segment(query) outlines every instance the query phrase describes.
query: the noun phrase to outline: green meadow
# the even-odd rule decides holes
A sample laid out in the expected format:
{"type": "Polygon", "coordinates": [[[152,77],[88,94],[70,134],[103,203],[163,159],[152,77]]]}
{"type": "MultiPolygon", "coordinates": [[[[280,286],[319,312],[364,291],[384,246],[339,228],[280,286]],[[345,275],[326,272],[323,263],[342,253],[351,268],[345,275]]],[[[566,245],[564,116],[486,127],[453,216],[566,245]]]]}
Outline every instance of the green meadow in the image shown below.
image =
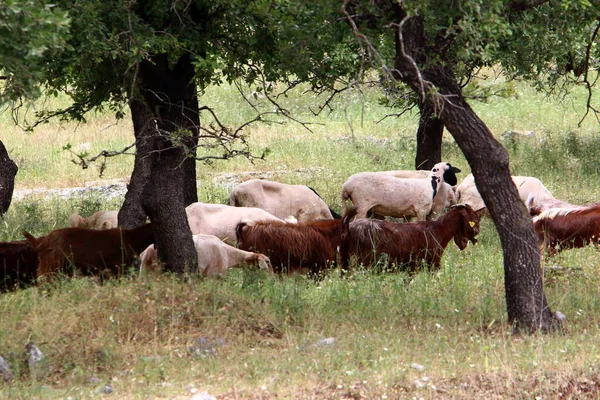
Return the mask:
{"type": "MultiPolygon", "coordinates": [[[[226,278],[181,280],[168,274],[130,275],[100,285],[86,278],[63,279],[53,288],[41,286],[0,295],[0,355],[11,363],[15,377],[11,384],[0,383],[0,398],[55,398],[186,399],[205,391],[220,399],[347,399],[598,398],[600,389],[600,256],[594,247],[565,251],[554,258],[543,258],[546,295],[552,308],[566,315],[565,333],[526,336],[513,334],[507,322],[501,246],[492,221],[483,218],[478,243],[461,251],[451,242],[444,254],[440,271],[423,272],[411,279],[404,272],[384,273],[360,268],[345,277],[334,270],[318,281],[301,276],[288,277],[268,276],[258,271],[232,269],[226,278]],[[30,375],[23,347],[31,340],[45,353],[47,367],[43,374],[30,375]],[[104,393],[108,384],[113,394],[104,393]]],[[[302,124],[277,117],[273,123],[254,124],[244,131],[254,155],[266,154],[264,160],[237,159],[197,164],[199,200],[224,204],[233,185],[251,176],[312,186],[334,210],[340,211],[340,187],[355,172],[394,169],[413,169],[418,115],[387,116],[399,112],[379,105],[377,90],[366,88],[335,99],[334,107],[315,116],[312,111],[325,99],[304,90],[278,99],[302,124]]],[[[90,113],[86,123],[49,122],[26,134],[6,111],[0,115],[1,138],[19,168],[13,205],[0,223],[0,241],[20,240],[24,229],[37,236],[67,225],[73,211],[85,216],[99,210],[117,209],[122,199],[107,200],[89,195],[61,198],[41,194],[25,196],[27,190],[77,187],[127,180],[133,167],[133,154],[108,158],[101,177],[99,162],[83,169],[72,162],[75,152],[98,153],[103,150],[119,150],[133,142],[132,124],[128,119],[116,121],[111,113],[90,113]]],[[[509,151],[512,174],[538,177],[558,199],[581,204],[600,200],[600,136],[597,122],[590,116],[580,125],[586,94],[579,90],[559,101],[540,94],[526,84],[491,80],[481,83],[501,89],[510,86],[510,96],[472,103],[479,116],[509,151]],[[509,131],[534,131],[533,135],[505,135],[509,131]]],[[[231,129],[254,117],[254,110],[240,98],[235,88],[225,85],[207,88],[200,101],[213,108],[231,129]]],[[[449,133],[444,134],[443,159],[462,169],[459,180],[471,171],[449,133]]],[[[66,100],[53,97],[46,103],[58,107],[66,100]]],[[[270,104],[258,98],[260,109],[269,111],[270,104]]],[[[27,117],[31,120],[39,103],[31,105],[27,117]]],[[[198,155],[211,154],[202,148],[198,155]]]]}

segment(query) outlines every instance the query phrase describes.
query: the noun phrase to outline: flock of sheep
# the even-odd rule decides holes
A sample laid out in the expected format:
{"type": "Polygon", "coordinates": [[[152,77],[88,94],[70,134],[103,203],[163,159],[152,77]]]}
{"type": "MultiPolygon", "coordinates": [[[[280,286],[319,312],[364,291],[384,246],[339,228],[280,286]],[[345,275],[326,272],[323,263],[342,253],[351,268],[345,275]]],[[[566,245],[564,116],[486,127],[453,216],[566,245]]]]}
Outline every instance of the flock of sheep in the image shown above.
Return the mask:
{"type": "MultiPolygon", "coordinates": [[[[341,193],[343,218],[337,214],[309,187],[255,179],[242,183],[234,188],[227,205],[202,203],[193,203],[185,209],[198,256],[199,272],[206,276],[223,275],[229,268],[252,264],[276,273],[319,273],[336,263],[347,270],[352,260],[367,267],[374,265],[386,254],[389,264],[415,273],[424,266],[438,268],[446,245],[453,240],[462,251],[469,241],[476,244],[480,218],[485,212],[485,205],[476,189],[473,175],[468,175],[459,186],[456,175],[460,170],[449,163],[441,162],[430,171],[402,171],[362,172],[351,176],[342,187],[341,193]],[[385,217],[409,219],[416,218],[418,222],[390,222],[385,217]]],[[[139,255],[142,269],[153,270],[159,266],[159,256],[153,244],[154,238],[151,223],[132,229],[122,229],[117,226],[117,211],[101,211],[87,218],[74,214],[70,219],[71,227],[54,230],[43,237],[36,238],[26,232],[24,241],[0,243],[0,290],[35,282],[59,273],[91,275],[121,273],[123,265],[131,265],[139,255]]],[[[514,180],[522,200],[528,206],[542,248],[553,252],[565,247],[579,247],[598,239],[600,232],[600,205],[577,206],[555,198],[537,178],[514,176],[514,180]]]]}

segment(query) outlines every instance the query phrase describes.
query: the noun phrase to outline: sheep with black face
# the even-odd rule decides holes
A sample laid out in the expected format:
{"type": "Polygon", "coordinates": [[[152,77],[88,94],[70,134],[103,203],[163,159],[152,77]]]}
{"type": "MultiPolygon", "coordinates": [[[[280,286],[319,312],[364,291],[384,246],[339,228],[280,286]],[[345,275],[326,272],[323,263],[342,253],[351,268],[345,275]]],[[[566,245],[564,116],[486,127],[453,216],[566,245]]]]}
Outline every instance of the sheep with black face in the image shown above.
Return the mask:
{"type": "Polygon", "coordinates": [[[357,210],[357,218],[363,218],[370,214],[381,217],[388,216],[399,218],[410,218],[415,217],[420,221],[438,218],[446,207],[457,203],[453,188],[457,183],[457,178],[455,174],[462,171],[449,163],[443,162],[435,165],[426,178],[398,178],[392,175],[375,172],[369,173],[361,173],[351,176],[342,187],[342,211],[345,215],[347,207],[347,200],[351,200],[357,210]]]}

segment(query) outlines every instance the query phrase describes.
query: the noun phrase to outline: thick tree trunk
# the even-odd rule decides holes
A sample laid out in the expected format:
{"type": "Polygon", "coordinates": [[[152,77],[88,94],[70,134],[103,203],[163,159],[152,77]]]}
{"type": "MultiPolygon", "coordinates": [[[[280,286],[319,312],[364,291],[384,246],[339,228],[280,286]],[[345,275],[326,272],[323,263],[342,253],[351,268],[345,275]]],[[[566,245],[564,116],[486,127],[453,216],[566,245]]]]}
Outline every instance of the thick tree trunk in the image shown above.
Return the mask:
{"type": "MultiPolygon", "coordinates": [[[[431,58],[427,61],[427,52],[435,52],[434,48],[428,47],[422,18],[417,16],[405,21],[402,38],[396,34],[396,46],[395,65],[399,78],[416,92],[422,102],[426,103],[452,135],[463,152],[471,168],[478,189],[496,226],[503,247],[506,298],[509,321],[519,330],[538,331],[553,331],[561,325],[548,306],[544,292],[538,245],[531,219],[519,197],[510,175],[508,153],[495,139],[490,131],[463,98],[461,89],[448,62],[445,68],[433,63],[431,58]],[[427,65],[426,69],[416,69],[420,66],[427,65]],[[436,88],[427,87],[431,82],[436,88]]],[[[386,5],[392,8],[397,25],[406,15],[400,5],[385,1],[386,5]]],[[[443,54],[431,54],[443,60],[443,54]]]]}
{"type": "Polygon", "coordinates": [[[549,308],[544,292],[539,250],[537,238],[529,215],[519,196],[510,175],[508,153],[494,138],[489,130],[457,92],[458,97],[452,101],[457,108],[452,111],[446,110],[442,112],[441,118],[463,152],[472,170],[476,185],[488,209],[497,229],[503,247],[505,279],[505,285],[508,319],[518,330],[538,331],[552,331],[559,327],[559,322],[549,308]]]}
{"type": "Polygon", "coordinates": [[[136,151],[134,167],[122,207],[119,211],[118,218],[118,222],[119,226],[130,229],[141,225],[146,222],[147,216],[142,207],[141,202],[141,198],[144,188],[150,179],[151,166],[150,151],[152,147],[151,136],[156,133],[156,124],[151,110],[145,105],[143,101],[133,97],[130,103],[130,107],[134,129],[134,133],[136,140],[136,151]]]}
{"type": "MultiPolygon", "coordinates": [[[[198,107],[194,77],[194,68],[189,55],[183,55],[171,69],[167,55],[157,55],[150,61],[143,61],[140,67],[141,83],[141,92],[147,105],[152,112],[156,121],[157,135],[153,135],[149,158],[150,176],[142,195],[142,206],[152,222],[155,235],[155,243],[159,256],[165,263],[167,270],[179,273],[193,272],[197,271],[197,256],[185,211],[186,201],[191,200],[184,187],[185,175],[192,173],[184,167],[186,160],[193,156],[199,123],[198,107]]],[[[194,177],[193,186],[195,191],[196,182],[194,177]]]]}
{"type": "Polygon", "coordinates": [[[417,143],[415,163],[415,169],[420,170],[431,170],[435,164],[442,161],[442,139],[444,126],[443,122],[434,115],[433,111],[428,103],[424,103],[420,105],[420,116],[419,125],[417,133],[417,143]]]}
{"type": "Polygon", "coordinates": [[[9,158],[8,153],[3,143],[0,140],[0,217],[7,211],[10,206],[14,189],[14,183],[18,168],[16,164],[9,158]]]}

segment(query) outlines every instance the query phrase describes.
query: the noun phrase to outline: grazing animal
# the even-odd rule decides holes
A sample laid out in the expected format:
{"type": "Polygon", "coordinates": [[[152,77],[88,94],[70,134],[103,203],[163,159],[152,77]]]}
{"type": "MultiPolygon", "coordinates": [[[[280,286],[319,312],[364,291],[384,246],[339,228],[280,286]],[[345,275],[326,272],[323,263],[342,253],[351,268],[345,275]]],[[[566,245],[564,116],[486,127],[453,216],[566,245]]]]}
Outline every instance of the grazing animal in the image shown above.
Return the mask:
{"type": "Polygon", "coordinates": [[[22,240],[20,241],[4,242],[0,243],[0,292],[8,291],[33,285],[35,282],[38,263],[38,257],[28,240],[22,240]]]}
{"type": "Polygon", "coordinates": [[[396,223],[387,221],[367,219],[356,219],[350,223],[350,219],[356,214],[356,209],[351,208],[343,219],[340,252],[342,268],[347,269],[349,265],[349,260],[352,255],[356,255],[358,262],[368,266],[374,265],[383,254],[388,255],[390,264],[395,263],[398,267],[406,269],[411,272],[416,272],[424,263],[435,269],[439,269],[442,253],[452,238],[461,251],[466,247],[470,240],[474,245],[477,241],[475,237],[479,232],[479,218],[476,212],[468,205],[459,204],[451,207],[448,212],[435,221],[424,221],[408,223],[396,223]]]}
{"type": "MultiPolygon", "coordinates": [[[[525,204],[531,197],[531,207],[556,200],[551,193],[543,184],[540,180],[534,177],[524,176],[513,176],[512,179],[518,190],[521,199],[525,204]]],[[[458,202],[462,204],[468,204],[476,211],[481,214],[487,213],[486,206],[476,187],[473,174],[468,174],[458,187],[458,202]]]]}
{"type": "Polygon", "coordinates": [[[567,209],[571,209],[581,207],[577,205],[553,198],[551,199],[546,198],[544,199],[538,199],[532,194],[530,194],[525,202],[525,204],[529,212],[530,216],[534,217],[538,215],[542,212],[551,209],[558,208],[567,209]]]}
{"type": "Polygon", "coordinates": [[[256,222],[252,223],[242,222],[236,227],[236,234],[239,248],[249,251],[255,251],[269,256],[275,272],[299,273],[311,272],[316,274],[330,266],[335,260],[337,247],[340,243],[341,225],[341,219],[320,220],[294,224],[288,224],[281,222],[256,222]]]}
{"type": "MultiPolygon", "coordinates": [[[[213,277],[226,274],[229,268],[241,267],[245,265],[258,265],[260,269],[264,269],[272,273],[273,271],[269,258],[265,255],[241,250],[225,243],[215,236],[199,234],[200,235],[193,235],[194,244],[197,252],[199,272],[205,276],[209,277],[213,277]]],[[[150,245],[140,254],[141,266],[141,270],[153,271],[158,268],[157,252],[154,245],[150,245]]]]}
{"type": "Polygon", "coordinates": [[[262,209],[254,207],[235,207],[226,205],[197,202],[191,204],[186,207],[186,212],[189,224],[192,234],[207,234],[216,236],[220,239],[228,243],[235,244],[236,238],[236,227],[242,220],[251,221],[284,221],[262,209]]]}
{"type": "Polygon", "coordinates": [[[567,248],[577,248],[592,244],[597,245],[600,241],[600,203],[591,205],[568,208],[554,208],[545,210],[541,212],[533,218],[533,222],[540,246],[541,251],[545,250],[549,254],[555,254],[560,251],[567,248]]]}
{"type": "Polygon", "coordinates": [[[133,261],[135,256],[142,252],[147,246],[155,242],[151,224],[145,224],[132,229],[117,228],[102,230],[98,230],[83,228],[64,228],[52,231],[43,238],[36,238],[24,231],[23,234],[31,244],[38,256],[39,262],[36,272],[37,278],[50,277],[59,272],[67,272],[66,267],[70,264],[77,267],[86,275],[108,272],[112,275],[119,274],[123,265],[130,265],[133,261]]]}
{"type": "Polygon", "coordinates": [[[293,216],[300,222],[324,219],[334,219],[332,211],[317,193],[310,187],[303,185],[291,185],[267,180],[251,179],[236,186],[231,193],[228,204],[231,206],[242,207],[255,207],[260,208],[281,219],[283,219],[293,216]]]}
{"type": "Polygon", "coordinates": [[[353,175],[342,185],[342,210],[345,215],[347,208],[347,200],[351,200],[357,210],[357,218],[363,218],[371,214],[382,217],[387,216],[399,218],[409,218],[416,217],[420,222],[428,218],[433,219],[438,218],[446,207],[456,203],[454,192],[452,188],[457,182],[456,174],[461,170],[448,163],[437,163],[429,173],[428,178],[397,178],[387,173],[371,172],[366,172],[353,175]]]}
{"type": "Polygon", "coordinates": [[[73,213],[70,218],[70,227],[75,227],[95,229],[110,229],[118,227],[118,211],[98,211],[91,216],[86,218],[81,217],[78,213],[73,213]]]}

